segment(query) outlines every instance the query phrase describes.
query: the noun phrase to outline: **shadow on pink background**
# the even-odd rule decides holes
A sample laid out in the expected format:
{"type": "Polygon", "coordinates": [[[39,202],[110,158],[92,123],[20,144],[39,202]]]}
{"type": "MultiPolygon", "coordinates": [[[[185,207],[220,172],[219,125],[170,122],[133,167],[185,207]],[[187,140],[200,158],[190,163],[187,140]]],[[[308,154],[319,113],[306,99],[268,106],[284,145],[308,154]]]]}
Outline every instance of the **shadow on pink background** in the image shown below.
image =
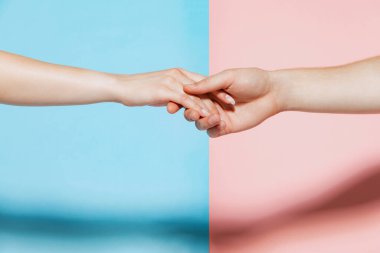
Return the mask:
{"type": "MultiPolygon", "coordinates": [[[[277,115],[249,131],[210,141],[210,212],[211,252],[293,252],[380,252],[380,115],[335,115],[288,112],[277,115]]],[[[219,0],[210,0],[210,73],[215,73],[226,68],[247,67],[253,66],[269,69],[336,65],[380,54],[380,1],[341,1],[219,0]]]]}

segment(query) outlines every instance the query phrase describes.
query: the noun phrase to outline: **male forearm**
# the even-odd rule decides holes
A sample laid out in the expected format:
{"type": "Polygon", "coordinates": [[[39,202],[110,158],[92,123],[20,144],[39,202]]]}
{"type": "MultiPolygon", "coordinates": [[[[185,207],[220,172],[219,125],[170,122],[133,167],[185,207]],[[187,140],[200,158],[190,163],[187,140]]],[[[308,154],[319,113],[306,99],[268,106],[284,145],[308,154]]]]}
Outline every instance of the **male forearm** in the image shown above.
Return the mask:
{"type": "Polygon", "coordinates": [[[84,104],[111,101],[114,100],[113,84],[114,80],[112,75],[94,71],[46,63],[21,56],[0,51],[0,103],[23,105],[57,105],[84,104]]]}
{"type": "Polygon", "coordinates": [[[276,87],[279,99],[278,100],[283,110],[288,110],[314,112],[343,113],[380,113],[380,57],[375,57],[369,59],[345,65],[325,68],[311,68],[282,70],[274,71],[270,73],[272,83],[276,87]]]}

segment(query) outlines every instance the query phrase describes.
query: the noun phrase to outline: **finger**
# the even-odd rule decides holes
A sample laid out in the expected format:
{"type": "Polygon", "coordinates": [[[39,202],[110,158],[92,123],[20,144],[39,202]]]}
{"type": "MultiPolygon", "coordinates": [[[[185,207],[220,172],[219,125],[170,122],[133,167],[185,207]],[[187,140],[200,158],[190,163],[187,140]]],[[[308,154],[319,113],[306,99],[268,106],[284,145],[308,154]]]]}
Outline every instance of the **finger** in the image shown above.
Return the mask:
{"type": "Polygon", "coordinates": [[[210,93],[208,92],[212,92],[223,89],[227,89],[232,83],[233,79],[233,75],[229,72],[228,71],[224,71],[217,74],[204,79],[194,84],[185,86],[184,89],[187,93],[196,95],[210,93]]]}
{"type": "MultiPolygon", "coordinates": [[[[204,106],[207,108],[210,113],[210,116],[207,117],[209,117],[215,114],[219,115],[219,112],[214,103],[214,102],[207,97],[203,95],[199,98],[197,97],[198,100],[202,101],[204,106]]],[[[187,109],[184,114],[185,118],[189,121],[195,121],[200,119],[200,115],[195,111],[191,109],[187,109]]]]}
{"type": "MultiPolygon", "coordinates": [[[[166,72],[173,76],[177,81],[181,83],[181,93],[183,90],[183,86],[187,84],[187,85],[192,84],[195,82],[192,78],[191,76],[195,77],[193,78],[198,78],[198,80],[202,79],[205,77],[198,74],[187,71],[183,69],[178,68],[177,68],[166,71],[166,72]]],[[[208,110],[208,108],[202,100],[198,97],[189,95],[190,98],[200,105],[204,112],[207,114],[208,110]]]]}
{"type": "Polygon", "coordinates": [[[179,105],[173,102],[169,102],[167,105],[167,110],[170,114],[174,114],[180,110],[182,106],[179,105]]]}
{"type": "Polygon", "coordinates": [[[206,130],[215,126],[219,124],[220,122],[220,116],[215,114],[214,114],[209,117],[203,118],[199,120],[196,121],[196,127],[200,130],[206,130]]]}
{"type": "MultiPolygon", "coordinates": [[[[200,98],[201,97],[189,95],[190,99],[191,99],[201,106],[202,109],[206,112],[207,112],[208,116],[211,114],[212,110],[212,108],[210,108],[210,106],[206,103],[207,101],[200,98]]],[[[203,117],[205,117],[204,115],[203,117]]]]}
{"type": "MultiPolygon", "coordinates": [[[[200,98],[184,93],[183,89],[184,83],[194,83],[194,81],[188,78],[183,74],[176,69],[175,70],[175,71],[168,72],[172,75],[174,75],[177,77],[172,77],[171,82],[171,84],[169,88],[171,94],[178,100],[184,99],[186,103],[190,106],[194,106],[198,105],[199,106],[195,109],[204,117],[205,117],[209,115],[208,109],[207,108],[200,98]],[[187,100],[192,100],[193,102],[189,101],[187,100]],[[172,93],[174,92],[177,93],[177,94],[172,93]],[[178,95],[179,94],[180,94],[179,98],[178,95]]],[[[175,102],[179,105],[180,105],[184,106],[185,105],[175,102]]],[[[176,107],[175,109],[172,109],[175,111],[176,107]]],[[[171,101],[174,102],[176,101],[171,101]]]]}
{"type": "Polygon", "coordinates": [[[207,130],[207,135],[208,133],[209,137],[214,138],[219,137],[226,134],[226,123],[223,121],[221,121],[220,124],[207,130]]]}
{"type": "Polygon", "coordinates": [[[201,104],[190,98],[190,96],[186,94],[177,92],[172,90],[168,90],[168,97],[170,101],[179,104],[188,109],[192,109],[197,111],[202,117],[206,117],[210,114],[207,109],[203,108],[202,104],[201,104]]]}
{"type": "Polygon", "coordinates": [[[191,122],[194,121],[199,120],[200,118],[200,116],[198,112],[194,110],[190,109],[186,109],[188,110],[185,110],[184,115],[185,119],[191,122]]]}
{"type": "Polygon", "coordinates": [[[219,111],[217,110],[215,101],[211,100],[214,98],[208,94],[206,95],[199,95],[199,97],[208,110],[209,110],[210,114],[219,114],[219,111]]]}
{"type": "Polygon", "coordinates": [[[222,90],[217,90],[219,91],[212,92],[213,96],[214,96],[220,101],[226,104],[231,105],[235,105],[236,103],[235,99],[230,95],[226,92],[222,90]]]}
{"type": "MultiPolygon", "coordinates": [[[[214,124],[210,118],[214,115],[218,116],[216,117],[221,117],[219,110],[217,109],[217,105],[214,101],[210,99],[209,95],[202,95],[200,96],[202,100],[207,107],[210,113],[210,116],[203,118],[201,122],[205,122],[204,125],[205,123],[204,127],[207,128],[213,127],[214,124]],[[211,122],[209,121],[210,119],[211,121],[211,122]]],[[[198,118],[197,120],[199,120],[198,118]]]]}

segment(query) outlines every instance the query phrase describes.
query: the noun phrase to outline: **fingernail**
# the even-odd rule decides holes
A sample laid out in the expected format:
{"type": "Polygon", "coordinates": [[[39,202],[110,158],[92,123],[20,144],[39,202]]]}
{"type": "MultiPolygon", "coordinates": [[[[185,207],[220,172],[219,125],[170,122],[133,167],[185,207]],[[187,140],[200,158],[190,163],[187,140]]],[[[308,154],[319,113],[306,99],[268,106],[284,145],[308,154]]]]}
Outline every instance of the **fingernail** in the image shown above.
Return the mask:
{"type": "Polygon", "coordinates": [[[236,103],[236,102],[230,95],[226,94],[225,97],[225,98],[230,104],[235,105],[236,103]]]}
{"type": "Polygon", "coordinates": [[[209,111],[203,108],[202,107],[201,111],[204,117],[206,117],[210,115],[209,111]]]}

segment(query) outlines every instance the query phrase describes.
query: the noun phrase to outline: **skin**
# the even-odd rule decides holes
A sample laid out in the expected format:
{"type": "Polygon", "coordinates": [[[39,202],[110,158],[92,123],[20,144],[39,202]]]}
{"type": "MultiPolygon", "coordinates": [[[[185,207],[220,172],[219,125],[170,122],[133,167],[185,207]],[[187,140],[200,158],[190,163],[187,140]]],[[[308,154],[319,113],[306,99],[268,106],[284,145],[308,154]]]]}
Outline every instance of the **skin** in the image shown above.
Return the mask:
{"type": "MultiPolygon", "coordinates": [[[[246,130],[255,127],[266,119],[282,111],[293,111],[339,113],[380,113],[380,56],[341,66],[325,68],[294,69],[271,71],[254,68],[226,70],[210,77],[206,77],[181,69],[173,69],[133,75],[119,75],[51,64],[0,51],[0,103],[33,106],[86,104],[104,102],[115,102],[130,106],[167,106],[168,113],[176,113],[181,107],[185,107],[185,118],[190,121],[195,121],[198,129],[207,130],[210,136],[214,137],[246,130]]],[[[336,212],[318,217],[317,221],[306,218],[294,224],[288,224],[263,234],[259,237],[248,234],[236,244],[224,245],[219,252],[282,252],[284,246],[304,252],[312,248],[330,243],[330,239],[339,236],[337,240],[348,241],[360,238],[364,231],[376,238],[380,230],[376,223],[379,219],[378,209],[380,204],[355,210],[353,214],[336,212]],[[351,233],[342,234],[339,228],[343,226],[356,229],[345,229],[351,233]],[[303,235],[304,244],[300,245],[299,235],[303,235]],[[329,236],[318,237],[318,233],[329,236]]],[[[340,252],[348,251],[357,252],[364,249],[353,249],[350,245],[342,244],[340,252]]],[[[367,250],[372,250],[372,246],[367,243],[367,250]]]]}
{"type": "MultiPolygon", "coordinates": [[[[380,56],[340,66],[320,68],[289,69],[273,71],[267,71],[255,68],[227,70],[205,79],[191,86],[185,87],[185,91],[191,94],[198,95],[222,90],[232,96],[236,102],[235,107],[228,108],[217,103],[217,107],[224,125],[210,126],[205,121],[201,129],[208,130],[209,136],[214,137],[234,133],[253,128],[271,116],[284,111],[295,111],[329,113],[380,113],[380,56]]],[[[363,206],[333,211],[323,212],[319,214],[302,216],[296,215],[285,222],[274,223],[265,232],[245,231],[236,235],[221,239],[216,235],[211,237],[211,248],[217,252],[272,252],[308,252],[311,248],[317,252],[356,252],[360,251],[375,252],[379,247],[377,236],[380,230],[378,225],[379,213],[379,202],[363,206]],[[326,250],[326,245],[330,245],[330,250],[326,250]]],[[[200,124],[202,119],[198,119],[195,123],[200,124]]]]}
{"type": "Polygon", "coordinates": [[[173,108],[178,111],[180,107],[191,109],[196,118],[212,116],[210,111],[218,112],[212,108],[213,104],[205,95],[203,99],[186,94],[183,90],[183,85],[195,83],[191,77],[196,75],[184,70],[178,69],[172,69],[148,73],[128,75],[124,74],[112,74],[71,67],[52,64],[1,51],[0,52],[0,103],[16,105],[37,106],[68,105],[75,105],[105,102],[116,102],[128,106],[167,106],[169,111],[173,108]]]}
{"type": "MultiPolygon", "coordinates": [[[[289,69],[273,71],[268,71],[256,68],[236,69],[225,70],[191,85],[185,87],[186,93],[198,96],[221,92],[229,94],[236,102],[235,106],[227,106],[216,99],[214,100],[222,121],[215,126],[200,118],[196,120],[197,126],[203,130],[207,130],[210,137],[216,137],[253,128],[275,114],[285,111],[295,111],[329,113],[380,113],[380,56],[368,59],[340,66],[320,68],[289,69]]],[[[185,117],[190,114],[192,110],[185,111],[185,117]]]]}
{"type": "MultiPolygon", "coordinates": [[[[220,117],[218,108],[219,104],[214,102],[219,100],[219,102],[228,106],[234,106],[235,102],[226,92],[222,91],[217,91],[215,92],[211,92],[207,94],[195,96],[200,99],[206,107],[206,109],[210,112],[210,116],[202,117],[197,111],[190,109],[185,109],[184,115],[187,120],[191,122],[196,120],[196,127],[200,130],[202,130],[202,124],[206,124],[210,127],[215,127],[223,123],[220,117]]],[[[180,70],[187,74],[189,79],[193,80],[195,81],[191,83],[197,82],[201,82],[200,81],[205,79],[206,77],[196,73],[184,70],[180,70]]],[[[168,112],[172,114],[176,113],[181,107],[181,105],[171,102],[167,106],[168,112]]]]}

